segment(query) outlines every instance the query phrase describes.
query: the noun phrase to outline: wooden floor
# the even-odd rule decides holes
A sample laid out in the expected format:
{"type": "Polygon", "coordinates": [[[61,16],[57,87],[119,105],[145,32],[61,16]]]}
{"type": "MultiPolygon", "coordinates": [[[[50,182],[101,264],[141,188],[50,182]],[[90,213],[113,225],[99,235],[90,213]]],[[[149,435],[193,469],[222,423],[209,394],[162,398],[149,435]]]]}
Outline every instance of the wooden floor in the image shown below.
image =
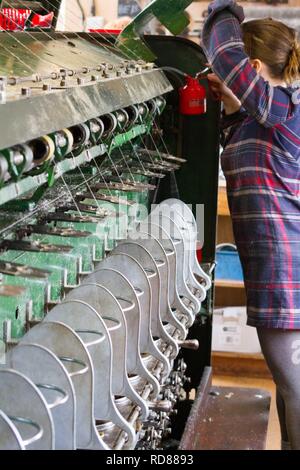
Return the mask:
{"type": "Polygon", "coordinates": [[[267,443],[266,450],[280,450],[280,432],[276,409],[275,398],[275,387],[273,381],[268,379],[256,378],[243,377],[231,376],[224,376],[218,375],[213,377],[213,384],[217,386],[246,387],[261,388],[269,391],[272,395],[270,418],[267,439],[267,443]]]}

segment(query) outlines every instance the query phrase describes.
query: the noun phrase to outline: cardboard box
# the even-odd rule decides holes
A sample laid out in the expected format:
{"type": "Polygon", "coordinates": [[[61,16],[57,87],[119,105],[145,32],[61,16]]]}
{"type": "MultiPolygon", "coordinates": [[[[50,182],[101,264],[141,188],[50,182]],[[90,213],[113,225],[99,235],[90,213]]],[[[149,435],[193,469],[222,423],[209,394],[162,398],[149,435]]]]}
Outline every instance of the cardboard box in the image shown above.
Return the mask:
{"type": "Polygon", "coordinates": [[[219,308],[214,311],[212,345],[213,352],[214,351],[235,352],[252,354],[261,353],[261,350],[256,330],[257,329],[246,325],[247,320],[246,309],[245,305],[240,307],[229,307],[219,308]]]}

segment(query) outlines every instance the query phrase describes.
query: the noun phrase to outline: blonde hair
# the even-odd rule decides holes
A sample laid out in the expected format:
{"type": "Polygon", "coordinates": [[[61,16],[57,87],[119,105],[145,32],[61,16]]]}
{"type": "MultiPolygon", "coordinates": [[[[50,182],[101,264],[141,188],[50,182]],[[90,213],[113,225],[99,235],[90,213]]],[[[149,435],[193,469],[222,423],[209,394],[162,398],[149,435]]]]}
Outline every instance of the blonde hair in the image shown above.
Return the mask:
{"type": "Polygon", "coordinates": [[[300,45],[297,38],[297,32],[280,21],[267,18],[245,22],[241,25],[245,50],[251,59],[259,59],[268,66],[270,73],[272,77],[284,80],[287,84],[291,84],[300,77],[300,45]]]}

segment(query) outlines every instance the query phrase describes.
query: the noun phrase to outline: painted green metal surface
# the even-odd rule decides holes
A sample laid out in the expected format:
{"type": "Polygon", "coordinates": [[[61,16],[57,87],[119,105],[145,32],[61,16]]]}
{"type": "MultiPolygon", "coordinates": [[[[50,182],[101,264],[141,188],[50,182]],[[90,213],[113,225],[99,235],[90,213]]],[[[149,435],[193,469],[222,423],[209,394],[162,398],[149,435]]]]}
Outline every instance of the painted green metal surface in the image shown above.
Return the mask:
{"type": "Polygon", "coordinates": [[[14,285],[4,284],[0,286],[0,310],[1,314],[0,321],[0,340],[3,340],[3,323],[5,320],[11,322],[11,334],[12,338],[17,340],[25,334],[26,330],[26,313],[29,308],[30,302],[30,294],[29,290],[24,288],[16,289],[14,285]]]}
{"type": "Polygon", "coordinates": [[[38,319],[42,319],[46,312],[46,302],[49,294],[49,287],[50,287],[48,279],[31,279],[21,276],[3,275],[3,283],[26,288],[30,294],[30,298],[32,299],[32,314],[33,318],[38,319]]]}
{"type": "Polygon", "coordinates": [[[93,271],[94,265],[95,252],[95,248],[94,244],[89,244],[87,239],[79,239],[72,237],[62,237],[54,235],[32,234],[24,240],[35,241],[42,243],[57,244],[67,245],[72,247],[71,253],[82,258],[82,271],[88,273],[93,271]]]}
{"type": "MultiPolygon", "coordinates": [[[[32,233],[23,240],[50,244],[71,246],[73,250],[69,253],[26,252],[10,249],[1,253],[0,260],[8,262],[17,262],[18,264],[35,268],[47,269],[49,273],[46,278],[38,278],[34,279],[21,276],[3,275],[0,286],[0,339],[3,339],[3,321],[10,321],[12,338],[16,340],[23,336],[26,330],[26,311],[31,311],[31,317],[35,320],[42,319],[52,305],[62,300],[65,292],[65,288],[77,285],[79,281],[79,276],[89,271],[94,267],[94,263],[104,258],[106,252],[110,251],[116,246],[116,241],[125,238],[130,227],[132,206],[120,205],[116,207],[118,214],[101,219],[97,222],[68,222],[60,221],[47,223],[47,227],[51,233],[51,228],[69,228],[83,232],[89,232],[89,236],[83,237],[62,236],[51,234],[32,233]],[[1,292],[6,284],[15,288],[23,287],[19,294],[3,296],[1,292]]],[[[140,192],[122,193],[122,191],[114,191],[113,193],[122,197],[127,197],[137,203],[135,207],[141,209],[139,205],[148,201],[147,191],[140,192]]],[[[99,201],[99,207],[113,213],[114,205],[110,203],[99,201]]],[[[97,206],[94,200],[85,199],[84,203],[97,206]]],[[[146,178],[138,177],[139,182],[147,182],[146,178]]],[[[138,221],[138,214],[134,213],[134,222],[138,221]]],[[[76,211],[69,211],[68,214],[72,213],[78,215],[76,211]]],[[[144,217],[146,208],[142,211],[144,217]]]]}
{"type": "MultiPolygon", "coordinates": [[[[6,261],[14,261],[24,265],[44,269],[46,268],[50,270],[54,267],[60,267],[62,276],[64,269],[66,272],[66,277],[67,285],[74,286],[78,284],[78,276],[81,263],[81,258],[75,254],[69,253],[63,253],[63,255],[58,253],[47,253],[37,252],[33,253],[29,252],[21,252],[13,250],[9,250],[0,254],[0,259],[6,261]]],[[[53,300],[57,300],[59,296],[61,280],[56,291],[53,292],[53,300]]]]}
{"type": "Polygon", "coordinates": [[[122,32],[118,38],[117,47],[123,52],[135,60],[137,57],[149,61],[154,61],[156,57],[155,53],[151,50],[141,36],[144,28],[149,23],[155,18],[170,31],[174,35],[180,34],[189,24],[189,20],[184,11],[194,0],[153,0],[122,32]]]}
{"type": "Polygon", "coordinates": [[[108,150],[109,155],[111,152],[117,148],[121,147],[127,143],[133,140],[137,137],[145,134],[149,132],[150,128],[149,123],[148,125],[144,124],[141,124],[136,126],[130,130],[128,132],[119,134],[114,137],[109,145],[108,150]]]}

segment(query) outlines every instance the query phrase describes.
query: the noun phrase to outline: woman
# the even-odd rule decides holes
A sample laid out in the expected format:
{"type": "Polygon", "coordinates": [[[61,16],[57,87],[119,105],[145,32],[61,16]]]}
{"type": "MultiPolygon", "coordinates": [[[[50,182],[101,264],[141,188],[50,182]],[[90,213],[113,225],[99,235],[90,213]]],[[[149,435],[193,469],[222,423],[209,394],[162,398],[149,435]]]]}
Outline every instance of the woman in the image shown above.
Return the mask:
{"type": "Polygon", "coordinates": [[[299,91],[290,85],[299,78],[300,64],[300,50],[295,31],[279,22],[268,19],[256,20],[241,24],[244,19],[243,10],[232,0],[215,0],[209,7],[209,14],[203,30],[202,44],[213,71],[208,77],[214,91],[219,93],[224,105],[222,126],[225,132],[222,166],[227,182],[228,199],[233,222],[234,233],[243,268],[247,295],[248,324],[256,327],[263,352],[277,387],[277,403],[282,435],[282,449],[300,449],[300,118],[299,91]]]}

